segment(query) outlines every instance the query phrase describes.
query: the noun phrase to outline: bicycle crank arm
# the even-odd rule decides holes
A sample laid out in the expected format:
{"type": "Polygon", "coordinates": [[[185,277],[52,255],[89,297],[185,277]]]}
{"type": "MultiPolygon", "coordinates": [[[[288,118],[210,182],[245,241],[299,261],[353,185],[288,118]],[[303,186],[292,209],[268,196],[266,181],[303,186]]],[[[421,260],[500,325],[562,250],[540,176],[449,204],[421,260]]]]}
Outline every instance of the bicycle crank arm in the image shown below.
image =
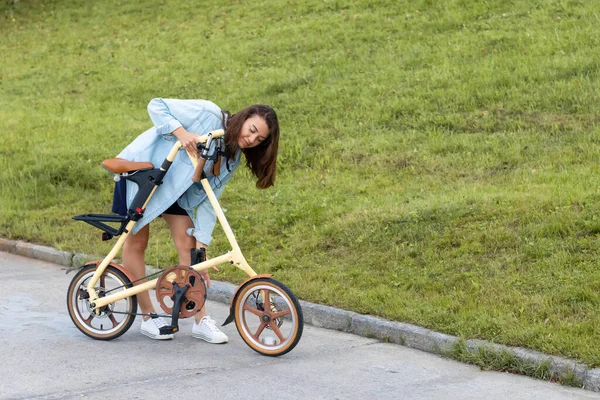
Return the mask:
{"type": "Polygon", "coordinates": [[[178,319],[185,293],[188,289],[190,287],[186,285],[181,287],[174,285],[175,287],[174,303],[172,317],[171,325],[162,327],[160,329],[160,334],[170,334],[174,333],[178,331],[178,319]]]}

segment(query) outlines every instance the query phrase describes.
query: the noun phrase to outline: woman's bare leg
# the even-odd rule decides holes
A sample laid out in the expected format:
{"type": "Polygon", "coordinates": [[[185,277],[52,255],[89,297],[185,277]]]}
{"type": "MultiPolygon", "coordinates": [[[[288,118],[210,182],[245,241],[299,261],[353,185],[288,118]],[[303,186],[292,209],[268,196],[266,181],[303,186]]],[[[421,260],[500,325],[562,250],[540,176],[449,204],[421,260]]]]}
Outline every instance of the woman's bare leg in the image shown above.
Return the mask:
{"type": "MultiPolygon", "coordinates": [[[[124,244],[122,256],[123,265],[133,276],[135,280],[142,278],[146,275],[145,259],[144,255],[147,247],[149,236],[149,226],[145,225],[137,234],[130,234],[124,244]]],[[[137,295],[137,299],[142,313],[146,314],[156,312],[150,299],[149,292],[145,291],[137,295]]],[[[146,281],[145,280],[135,283],[140,284],[146,281]]],[[[145,321],[150,317],[143,317],[145,321]]]]}
{"type": "MultiPolygon", "coordinates": [[[[169,227],[178,255],[180,265],[191,266],[191,256],[190,251],[192,248],[196,248],[196,239],[190,236],[186,232],[188,228],[193,228],[193,223],[189,216],[182,215],[162,214],[169,227]]],[[[194,316],[197,323],[206,315],[206,305],[194,316]]]]}

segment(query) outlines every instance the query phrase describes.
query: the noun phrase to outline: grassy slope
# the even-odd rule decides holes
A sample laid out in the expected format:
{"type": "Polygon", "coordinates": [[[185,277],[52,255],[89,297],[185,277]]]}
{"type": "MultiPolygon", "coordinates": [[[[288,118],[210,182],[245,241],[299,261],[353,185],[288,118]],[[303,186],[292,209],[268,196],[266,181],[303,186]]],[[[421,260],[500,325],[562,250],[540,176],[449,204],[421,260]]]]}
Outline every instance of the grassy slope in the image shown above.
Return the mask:
{"type": "MultiPolygon", "coordinates": [[[[203,8],[193,1],[165,2],[106,2],[30,1],[0,5],[1,92],[0,236],[48,244],[63,249],[102,255],[110,248],[93,228],[70,220],[71,215],[109,210],[112,181],[98,163],[113,156],[150,124],[144,107],[152,97],[207,98],[232,111],[256,101],[273,105],[279,112],[283,132],[280,169],[276,188],[257,192],[248,174],[240,171],[225,191],[222,203],[249,260],[258,272],[270,272],[290,286],[301,298],[416,324],[452,334],[519,345],[600,365],[599,306],[600,273],[597,260],[599,194],[598,63],[596,55],[600,6],[576,1],[332,1],[247,2],[224,0],[203,8]]],[[[177,260],[163,221],[154,222],[147,263],[168,266],[177,260]]],[[[226,269],[216,279],[243,280],[240,272],[226,269]]],[[[217,232],[212,254],[227,248],[223,236],[217,232]]]]}

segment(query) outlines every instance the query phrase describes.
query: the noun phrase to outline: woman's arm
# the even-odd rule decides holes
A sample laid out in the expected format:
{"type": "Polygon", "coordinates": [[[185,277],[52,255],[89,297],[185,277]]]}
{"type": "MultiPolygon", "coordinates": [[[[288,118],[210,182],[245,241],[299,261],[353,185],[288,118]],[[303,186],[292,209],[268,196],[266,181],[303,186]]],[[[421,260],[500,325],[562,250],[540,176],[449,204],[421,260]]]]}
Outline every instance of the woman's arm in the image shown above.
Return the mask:
{"type": "Polygon", "coordinates": [[[149,103],[147,108],[150,118],[156,127],[158,135],[168,135],[180,127],[188,127],[194,124],[199,116],[210,102],[203,100],[186,100],[172,99],[154,98],[149,103]]]}
{"type": "Polygon", "coordinates": [[[148,105],[148,113],[156,128],[157,134],[166,137],[173,135],[182,142],[183,147],[193,154],[197,154],[196,145],[196,140],[197,136],[193,133],[187,130],[198,121],[200,114],[206,109],[207,105],[212,103],[202,100],[185,100],[173,99],[153,98],[148,105]]]}

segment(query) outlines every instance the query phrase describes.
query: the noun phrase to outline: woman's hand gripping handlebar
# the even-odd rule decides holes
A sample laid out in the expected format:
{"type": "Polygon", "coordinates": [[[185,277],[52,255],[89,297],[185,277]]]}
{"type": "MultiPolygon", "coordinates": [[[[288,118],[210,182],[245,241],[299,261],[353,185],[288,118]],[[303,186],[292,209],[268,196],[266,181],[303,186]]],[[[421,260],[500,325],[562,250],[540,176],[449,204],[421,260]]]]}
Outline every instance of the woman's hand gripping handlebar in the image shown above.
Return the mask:
{"type": "Polygon", "coordinates": [[[223,129],[218,129],[210,132],[206,135],[198,137],[197,146],[199,152],[197,160],[190,152],[186,150],[189,157],[195,167],[195,170],[192,179],[195,182],[199,182],[202,178],[202,173],[208,157],[209,153],[210,146],[213,140],[221,137],[225,134],[223,129]]]}

